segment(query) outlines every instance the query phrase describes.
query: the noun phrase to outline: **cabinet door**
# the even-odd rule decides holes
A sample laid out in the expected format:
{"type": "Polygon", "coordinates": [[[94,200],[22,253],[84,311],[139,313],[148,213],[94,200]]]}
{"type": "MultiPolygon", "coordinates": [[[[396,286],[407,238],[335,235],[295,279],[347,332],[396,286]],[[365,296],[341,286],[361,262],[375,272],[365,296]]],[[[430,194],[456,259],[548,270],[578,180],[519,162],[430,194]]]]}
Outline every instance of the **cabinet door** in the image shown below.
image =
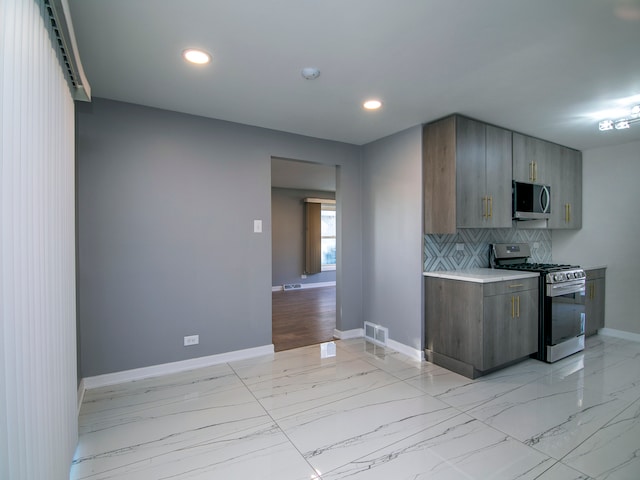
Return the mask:
{"type": "Polygon", "coordinates": [[[605,300],[605,278],[601,277],[586,281],[585,297],[585,335],[591,335],[597,333],[598,329],[604,328],[605,300]]]}
{"type": "Polygon", "coordinates": [[[456,117],[456,227],[461,228],[478,228],[487,226],[486,221],[488,217],[488,202],[486,192],[485,161],[486,148],[485,139],[485,124],[463,117],[456,117]]]}
{"type": "Polygon", "coordinates": [[[478,283],[427,277],[425,283],[425,345],[428,350],[441,354],[469,365],[477,365],[482,354],[481,340],[482,336],[482,312],[477,305],[482,303],[482,285],[478,283]]]}
{"type": "Polygon", "coordinates": [[[513,132],[513,180],[526,183],[549,184],[552,177],[553,173],[548,170],[551,162],[549,157],[553,155],[553,144],[546,141],[513,132]]]}
{"type": "Polygon", "coordinates": [[[582,169],[581,152],[565,147],[555,146],[553,178],[551,184],[552,211],[548,226],[554,229],[577,229],[582,227],[582,169]]]}
{"type": "Polygon", "coordinates": [[[545,183],[541,180],[545,175],[545,167],[547,162],[548,148],[547,142],[539,139],[513,132],[513,180],[528,183],[545,183]]]}
{"type": "Polygon", "coordinates": [[[529,355],[537,351],[538,335],[538,297],[537,290],[529,290],[516,293],[499,295],[484,298],[483,351],[483,361],[480,369],[484,371],[521,358],[529,355]]]}
{"type": "Polygon", "coordinates": [[[425,126],[423,130],[423,177],[424,199],[424,234],[456,234],[456,180],[455,117],[451,116],[436,122],[425,126]]]}
{"type": "Polygon", "coordinates": [[[486,192],[488,207],[487,222],[485,226],[493,228],[512,228],[512,132],[487,124],[486,129],[486,192]]]}

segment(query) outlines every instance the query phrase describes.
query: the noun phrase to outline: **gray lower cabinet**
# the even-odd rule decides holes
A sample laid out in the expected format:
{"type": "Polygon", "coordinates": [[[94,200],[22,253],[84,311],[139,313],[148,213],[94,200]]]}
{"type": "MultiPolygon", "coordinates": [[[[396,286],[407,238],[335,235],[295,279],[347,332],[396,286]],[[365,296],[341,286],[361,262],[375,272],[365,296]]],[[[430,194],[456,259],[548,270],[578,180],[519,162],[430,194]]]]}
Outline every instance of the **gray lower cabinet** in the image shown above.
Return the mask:
{"type": "Polygon", "coordinates": [[[605,280],[606,268],[599,268],[595,269],[585,269],[586,275],[585,302],[585,335],[591,335],[596,334],[598,329],[604,328],[605,322],[605,280]]]}
{"type": "Polygon", "coordinates": [[[475,378],[499,367],[508,365],[537,351],[538,337],[538,278],[483,283],[427,277],[425,283],[426,356],[427,360],[470,378],[475,378]]]}

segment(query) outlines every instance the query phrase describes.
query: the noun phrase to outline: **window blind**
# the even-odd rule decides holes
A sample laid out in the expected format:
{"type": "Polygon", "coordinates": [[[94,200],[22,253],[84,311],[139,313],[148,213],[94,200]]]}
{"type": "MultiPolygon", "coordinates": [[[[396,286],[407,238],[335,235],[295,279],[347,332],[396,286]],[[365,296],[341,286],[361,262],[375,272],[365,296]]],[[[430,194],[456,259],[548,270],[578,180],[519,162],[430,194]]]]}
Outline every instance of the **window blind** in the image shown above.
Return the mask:
{"type": "Polygon", "coordinates": [[[51,41],[54,36],[47,8],[42,0],[0,0],[0,128],[1,132],[0,153],[0,479],[68,479],[70,464],[77,440],[77,379],[76,372],[74,106],[69,81],[59,59],[59,50],[51,41]]]}
{"type": "Polygon", "coordinates": [[[321,204],[319,203],[305,201],[305,274],[313,274],[321,272],[321,204]]]}

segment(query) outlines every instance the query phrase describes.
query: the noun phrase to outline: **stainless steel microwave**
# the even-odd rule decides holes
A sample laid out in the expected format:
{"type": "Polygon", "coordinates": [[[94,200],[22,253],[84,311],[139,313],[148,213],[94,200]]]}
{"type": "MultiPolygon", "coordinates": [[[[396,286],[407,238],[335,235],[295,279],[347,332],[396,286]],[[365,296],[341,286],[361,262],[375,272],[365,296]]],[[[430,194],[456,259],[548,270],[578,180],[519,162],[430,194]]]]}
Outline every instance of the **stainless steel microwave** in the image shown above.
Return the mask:
{"type": "Polygon", "coordinates": [[[551,211],[551,204],[550,200],[551,186],[537,184],[513,181],[512,192],[513,218],[517,220],[526,220],[549,219],[551,211]]]}

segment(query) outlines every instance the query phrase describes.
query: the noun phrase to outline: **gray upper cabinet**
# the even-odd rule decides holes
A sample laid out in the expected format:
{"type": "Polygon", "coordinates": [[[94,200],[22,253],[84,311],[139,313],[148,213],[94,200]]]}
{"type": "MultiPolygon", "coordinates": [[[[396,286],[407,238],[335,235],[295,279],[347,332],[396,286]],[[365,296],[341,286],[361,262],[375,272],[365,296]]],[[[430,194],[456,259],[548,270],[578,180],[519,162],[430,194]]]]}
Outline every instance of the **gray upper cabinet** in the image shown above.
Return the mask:
{"type": "Polygon", "coordinates": [[[553,150],[553,144],[543,140],[514,132],[513,135],[513,180],[526,183],[549,184],[553,176],[553,172],[550,171],[550,164],[552,164],[553,150]]]}
{"type": "Polygon", "coordinates": [[[554,145],[556,153],[554,157],[554,176],[551,181],[551,216],[547,226],[552,229],[578,229],[582,227],[582,156],[581,152],[565,147],[554,145]]]}
{"type": "Polygon", "coordinates": [[[555,229],[579,229],[582,225],[582,159],[581,152],[543,140],[513,132],[513,179],[517,181],[549,185],[551,186],[551,216],[548,222],[548,228],[555,229]]]}
{"type": "Polygon", "coordinates": [[[510,228],[511,224],[512,135],[510,131],[461,116],[455,115],[425,126],[423,134],[423,152],[425,196],[425,233],[438,234],[455,233],[457,228],[510,228]]]}

